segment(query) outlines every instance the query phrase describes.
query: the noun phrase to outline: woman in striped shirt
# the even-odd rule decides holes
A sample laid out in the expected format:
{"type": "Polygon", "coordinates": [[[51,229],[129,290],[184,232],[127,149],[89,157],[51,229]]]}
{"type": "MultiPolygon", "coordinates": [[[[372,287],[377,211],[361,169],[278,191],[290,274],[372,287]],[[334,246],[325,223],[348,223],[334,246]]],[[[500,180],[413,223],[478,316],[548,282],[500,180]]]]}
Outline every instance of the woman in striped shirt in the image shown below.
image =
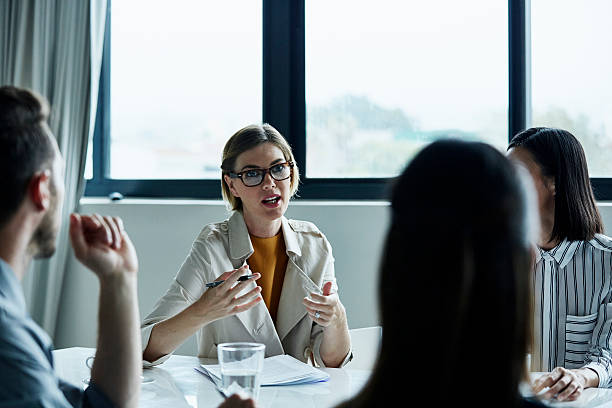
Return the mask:
{"type": "Polygon", "coordinates": [[[546,128],[531,128],[516,135],[509,144],[509,157],[523,164],[531,172],[538,195],[541,230],[533,276],[534,304],[534,336],[531,354],[531,370],[548,372],[535,383],[536,391],[549,387],[546,397],[556,396],[558,400],[574,400],[588,387],[608,387],[612,373],[611,337],[612,333],[612,239],[602,234],[603,226],[591,188],[585,156],[581,145],[573,135],[565,130],[546,128]]]}

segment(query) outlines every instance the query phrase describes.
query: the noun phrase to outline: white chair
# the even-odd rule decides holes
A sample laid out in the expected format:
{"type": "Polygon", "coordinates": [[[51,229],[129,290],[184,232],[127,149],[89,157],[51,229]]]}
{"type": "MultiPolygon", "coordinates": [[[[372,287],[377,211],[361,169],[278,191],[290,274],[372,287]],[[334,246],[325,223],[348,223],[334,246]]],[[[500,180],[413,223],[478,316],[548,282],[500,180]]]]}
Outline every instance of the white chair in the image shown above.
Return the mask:
{"type": "Polygon", "coordinates": [[[363,328],[353,329],[349,330],[353,351],[353,359],[347,366],[347,368],[356,369],[364,369],[369,370],[373,369],[379,353],[382,337],[382,326],[374,326],[363,328]]]}

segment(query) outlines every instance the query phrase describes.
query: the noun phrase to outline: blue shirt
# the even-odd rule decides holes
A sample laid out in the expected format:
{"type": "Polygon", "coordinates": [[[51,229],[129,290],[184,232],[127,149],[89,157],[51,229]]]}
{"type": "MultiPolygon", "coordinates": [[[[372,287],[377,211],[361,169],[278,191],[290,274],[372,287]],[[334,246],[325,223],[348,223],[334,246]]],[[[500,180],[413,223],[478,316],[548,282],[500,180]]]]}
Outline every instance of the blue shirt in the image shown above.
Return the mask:
{"type": "Polygon", "coordinates": [[[114,406],[107,396],[93,384],[83,390],[59,379],[54,369],[51,339],[28,315],[21,286],[15,274],[7,263],[0,259],[0,407],[110,407],[114,406]]]}

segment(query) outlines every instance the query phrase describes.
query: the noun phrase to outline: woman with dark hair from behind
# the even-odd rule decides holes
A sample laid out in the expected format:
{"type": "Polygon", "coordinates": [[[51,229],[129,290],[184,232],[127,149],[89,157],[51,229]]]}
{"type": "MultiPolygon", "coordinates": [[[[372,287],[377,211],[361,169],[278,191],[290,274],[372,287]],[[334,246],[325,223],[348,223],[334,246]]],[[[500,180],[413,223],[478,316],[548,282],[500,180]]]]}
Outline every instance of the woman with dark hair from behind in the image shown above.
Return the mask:
{"type": "Polygon", "coordinates": [[[537,229],[529,219],[536,218],[535,198],[527,176],[520,176],[517,168],[497,150],[480,142],[440,141],[431,144],[418,154],[397,180],[392,196],[392,218],[381,263],[379,298],[382,315],[383,337],[379,359],[369,382],[357,396],[341,405],[351,407],[388,405],[387,398],[400,392],[408,399],[425,398],[427,405],[438,406],[490,403],[497,407],[525,407],[540,406],[538,402],[521,398],[518,385],[526,378],[526,356],[531,337],[530,272],[537,229]]]}
{"type": "Polygon", "coordinates": [[[612,240],[603,234],[603,225],[591,187],[585,155],[580,142],[568,131],[551,128],[530,128],[516,135],[511,141],[508,148],[510,158],[521,163],[529,170],[537,190],[541,226],[534,270],[534,345],[531,358],[531,370],[549,372],[535,382],[535,391],[550,387],[545,397],[556,396],[556,400],[574,400],[588,387],[608,387],[612,373],[612,352],[611,348],[612,326],[612,240]]]}

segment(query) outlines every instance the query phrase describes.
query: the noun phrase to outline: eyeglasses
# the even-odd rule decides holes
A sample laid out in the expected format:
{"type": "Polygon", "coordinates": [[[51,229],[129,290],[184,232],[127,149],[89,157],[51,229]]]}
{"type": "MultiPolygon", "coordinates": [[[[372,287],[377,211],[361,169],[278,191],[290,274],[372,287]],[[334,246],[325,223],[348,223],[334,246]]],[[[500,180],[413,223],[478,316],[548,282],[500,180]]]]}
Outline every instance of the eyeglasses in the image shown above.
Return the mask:
{"type": "Polygon", "coordinates": [[[276,164],[266,169],[255,168],[253,169],[248,169],[237,173],[233,172],[229,172],[229,176],[232,178],[240,178],[245,186],[252,187],[260,185],[263,181],[267,172],[274,180],[281,181],[287,179],[291,176],[294,163],[289,161],[282,163],[276,164]]]}

